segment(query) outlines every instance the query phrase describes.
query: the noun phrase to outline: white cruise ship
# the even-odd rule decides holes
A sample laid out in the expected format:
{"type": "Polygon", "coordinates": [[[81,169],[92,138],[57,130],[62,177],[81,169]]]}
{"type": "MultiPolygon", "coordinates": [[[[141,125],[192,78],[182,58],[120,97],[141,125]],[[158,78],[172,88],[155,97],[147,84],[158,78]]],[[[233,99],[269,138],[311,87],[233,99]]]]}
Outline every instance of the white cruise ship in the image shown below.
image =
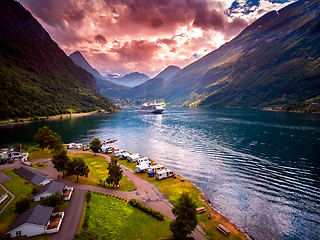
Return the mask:
{"type": "Polygon", "coordinates": [[[145,103],[141,105],[138,109],[138,112],[145,113],[152,113],[161,114],[164,110],[164,108],[159,104],[157,104],[156,102],[152,104],[149,104],[145,103]]]}

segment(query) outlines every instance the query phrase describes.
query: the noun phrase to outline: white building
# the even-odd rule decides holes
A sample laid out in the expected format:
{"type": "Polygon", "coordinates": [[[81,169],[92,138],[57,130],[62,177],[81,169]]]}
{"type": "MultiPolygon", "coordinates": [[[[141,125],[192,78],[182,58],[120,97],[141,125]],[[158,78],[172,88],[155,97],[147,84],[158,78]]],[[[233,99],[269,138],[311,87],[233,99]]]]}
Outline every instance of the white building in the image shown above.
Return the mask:
{"type": "Polygon", "coordinates": [[[20,215],[10,228],[10,230],[6,233],[9,233],[11,237],[27,236],[27,237],[44,234],[48,225],[50,221],[51,216],[54,209],[53,207],[44,206],[40,205],[37,205],[27,210],[20,215]]]}

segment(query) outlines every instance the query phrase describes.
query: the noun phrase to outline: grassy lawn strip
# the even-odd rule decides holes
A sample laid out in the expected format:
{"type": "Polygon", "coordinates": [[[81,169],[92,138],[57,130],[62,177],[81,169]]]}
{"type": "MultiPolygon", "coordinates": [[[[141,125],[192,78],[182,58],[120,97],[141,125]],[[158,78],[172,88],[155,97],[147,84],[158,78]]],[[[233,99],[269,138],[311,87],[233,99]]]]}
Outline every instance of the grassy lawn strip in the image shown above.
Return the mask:
{"type": "Polygon", "coordinates": [[[26,198],[24,197],[30,198],[32,197],[32,193],[33,185],[24,180],[14,173],[12,169],[4,169],[6,170],[2,170],[5,174],[11,178],[13,180],[6,182],[2,183],[4,187],[8,189],[15,197],[15,198],[0,215],[0,232],[2,233],[6,232],[18,216],[18,214],[14,212],[15,207],[15,203],[22,198],[26,198]]]}
{"type": "MultiPolygon", "coordinates": [[[[199,225],[202,227],[207,234],[206,237],[208,239],[246,239],[245,235],[240,231],[226,218],[217,212],[205,201],[206,197],[202,194],[200,190],[190,182],[186,180],[182,177],[176,174],[176,178],[172,177],[167,179],[157,180],[156,177],[148,177],[148,173],[136,173],[143,179],[156,186],[163,195],[174,205],[176,205],[178,199],[183,191],[188,191],[193,200],[196,202],[197,208],[202,207],[206,207],[206,212],[197,215],[199,225]],[[223,235],[215,226],[222,224],[228,228],[232,232],[227,236],[223,235]],[[207,217],[209,212],[210,216],[210,219],[207,217]]],[[[119,163],[135,171],[136,163],[131,163],[127,160],[122,160],[119,158],[117,158],[119,163]]],[[[113,157],[113,154],[110,155],[113,157]]]]}
{"type": "MultiPolygon", "coordinates": [[[[107,167],[108,169],[108,163],[104,157],[96,155],[79,152],[80,153],[72,154],[69,153],[70,158],[75,156],[80,157],[84,159],[88,166],[90,171],[88,177],[88,178],[83,177],[79,177],[79,183],[81,184],[108,188],[113,189],[113,188],[107,185],[103,186],[102,184],[101,186],[100,180],[105,181],[106,177],[107,179],[108,172],[107,167]]],[[[132,191],[136,188],[135,187],[134,183],[125,176],[123,176],[120,182],[121,186],[116,190],[127,191],[132,191]]],[[[67,179],[74,182],[76,181],[76,176],[70,176],[68,177],[64,177],[67,179]]]]}
{"type": "Polygon", "coordinates": [[[160,221],[138,209],[131,206],[127,202],[113,196],[96,193],[92,193],[91,200],[83,214],[88,214],[89,219],[88,222],[88,229],[98,234],[100,239],[153,239],[168,239],[172,238],[172,234],[169,228],[170,220],[166,217],[164,221],[160,221]]]}

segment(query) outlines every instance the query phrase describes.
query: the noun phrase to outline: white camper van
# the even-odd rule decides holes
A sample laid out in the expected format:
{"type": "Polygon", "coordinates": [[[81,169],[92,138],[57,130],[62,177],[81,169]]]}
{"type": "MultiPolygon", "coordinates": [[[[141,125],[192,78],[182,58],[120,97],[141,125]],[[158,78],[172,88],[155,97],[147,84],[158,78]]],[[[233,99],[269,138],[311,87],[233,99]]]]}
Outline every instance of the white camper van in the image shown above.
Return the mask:
{"type": "Polygon", "coordinates": [[[108,150],[112,149],[112,146],[108,145],[103,145],[101,148],[101,152],[105,154],[106,152],[107,154],[108,150]]]}
{"type": "Polygon", "coordinates": [[[141,157],[140,154],[136,154],[138,153],[134,154],[131,154],[127,156],[127,158],[131,163],[134,162],[135,162],[141,157]]]}
{"type": "Polygon", "coordinates": [[[119,157],[122,159],[125,159],[131,154],[127,152],[122,152],[124,153],[121,153],[119,157]]]}
{"type": "Polygon", "coordinates": [[[126,150],[117,150],[119,151],[114,151],[114,157],[120,157],[121,154],[126,152],[124,151],[126,150]]]}
{"type": "Polygon", "coordinates": [[[148,170],[149,166],[149,165],[143,162],[144,163],[142,163],[138,165],[136,165],[136,169],[135,169],[137,173],[144,172],[146,172],[148,170]]]}
{"type": "Polygon", "coordinates": [[[173,177],[173,171],[169,170],[171,169],[165,169],[167,170],[162,170],[157,172],[156,174],[156,178],[159,180],[171,177],[172,175],[173,177]]]}
{"type": "Polygon", "coordinates": [[[76,144],[77,143],[70,143],[68,144],[67,145],[67,149],[70,149],[75,148],[76,144]]]}
{"type": "Polygon", "coordinates": [[[147,157],[142,157],[137,160],[137,165],[144,164],[148,164],[146,165],[151,166],[151,163],[147,157]]]}

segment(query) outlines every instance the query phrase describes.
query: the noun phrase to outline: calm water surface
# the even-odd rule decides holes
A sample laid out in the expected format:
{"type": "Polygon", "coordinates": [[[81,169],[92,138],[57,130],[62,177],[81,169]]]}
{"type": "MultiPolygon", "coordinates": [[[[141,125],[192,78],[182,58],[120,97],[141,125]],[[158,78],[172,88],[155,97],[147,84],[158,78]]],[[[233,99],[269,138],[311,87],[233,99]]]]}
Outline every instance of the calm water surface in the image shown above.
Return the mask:
{"type": "MultiPolygon", "coordinates": [[[[267,112],[257,110],[237,109],[204,109],[196,110],[181,108],[168,108],[163,115],[142,115],[130,110],[108,115],[90,116],[73,119],[51,121],[45,122],[51,128],[62,136],[64,142],[86,142],[94,137],[98,137],[103,140],[113,137],[120,139],[115,144],[120,148],[145,155],[175,171],[191,181],[203,191],[212,202],[213,206],[243,229],[252,237],[256,239],[320,239],[320,115],[310,114],[267,112]]],[[[30,142],[37,129],[45,123],[39,122],[28,124],[0,127],[1,138],[0,144],[25,143],[30,142]]]]}

